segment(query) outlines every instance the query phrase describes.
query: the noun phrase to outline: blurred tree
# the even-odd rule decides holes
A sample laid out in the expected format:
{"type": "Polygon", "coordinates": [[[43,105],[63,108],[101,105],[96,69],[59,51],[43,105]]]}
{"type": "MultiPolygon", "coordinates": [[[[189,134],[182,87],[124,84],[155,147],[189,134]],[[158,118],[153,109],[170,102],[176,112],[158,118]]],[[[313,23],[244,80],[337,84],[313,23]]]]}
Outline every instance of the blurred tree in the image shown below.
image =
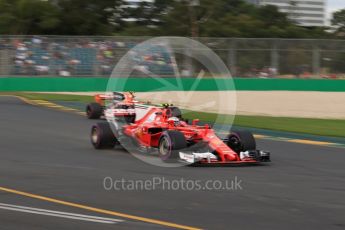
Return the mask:
{"type": "Polygon", "coordinates": [[[338,11],[333,14],[332,25],[336,27],[337,29],[336,33],[341,35],[345,37],[345,9],[343,9],[338,11]]]}
{"type": "Polygon", "coordinates": [[[124,4],[122,0],[57,0],[53,1],[45,0],[0,0],[0,33],[5,34],[55,34],[78,35],[110,35],[115,31],[122,29],[122,10],[120,6],[124,4]]]}
{"type": "Polygon", "coordinates": [[[122,14],[122,10],[120,6],[123,4],[123,0],[60,0],[56,2],[60,12],[60,20],[64,22],[63,25],[56,29],[59,34],[82,35],[110,35],[114,31],[115,31],[123,25],[121,20],[122,14]]]}
{"type": "MultiPolygon", "coordinates": [[[[53,34],[76,35],[134,35],[160,36],[164,35],[183,36],[191,36],[191,24],[200,36],[221,37],[271,37],[294,38],[326,38],[332,36],[323,28],[304,28],[297,25],[288,19],[287,15],[281,12],[274,6],[256,6],[241,0],[199,0],[192,7],[190,0],[164,0],[138,1],[136,5],[130,5],[130,2],[123,0],[0,0],[0,34],[53,34]]],[[[335,13],[333,23],[341,31],[345,30],[345,10],[335,13]]]]}
{"type": "Polygon", "coordinates": [[[171,5],[170,6],[164,14],[160,15],[159,19],[160,21],[160,27],[157,31],[159,35],[163,35],[164,34],[170,36],[190,36],[191,27],[190,22],[190,20],[188,8],[188,2],[184,1],[172,1],[171,5]]]}
{"type": "Polygon", "coordinates": [[[45,1],[37,0],[0,0],[0,34],[45,34],[54,33],[54,29],[60,25],[59,10],[49,2],[45,1]]]}
{"type": "MultiPolygon", "coordinates": [[[[200,5],[195,7],[200,36],[221,37],[272,37],[295,38],[323,38],[331,36],[325,30],[325,28],[306,28],[298,26],[288,19],[287,14],[280,12],[277,7],[270,5],[262,6],[258,7],[247,3],[242,0],[216,0],[200,0],[200,5]]],[[[169,3],[165,2],[164,6],[160,9],[159,14],[154,17],[157,22],[154,29],[147,29],[145,34],[158,35],[167,35],[190,36],[191,32],[191,16],[188,9],[190,1],[185,0],[176,0],[169,3]]],[[[144,9],[138,10],[140,12],[144,12],[144,9]]],[[[131,35],[135,34],[133,30],[131,35]]]]}
{"type": "Polygon", "coordinates": [[[127,3],[122,6],[123,11],[122,18],[123,26],[119,34],[128,35],[157,35],[162,33],[160,33],[162,22],[162,18],[167,13],[169,9],[173,7],[175,1],[167,0],[157,0],[153,1],[139,1],[136,5],[135,2],[131,5],[127,3]]]}

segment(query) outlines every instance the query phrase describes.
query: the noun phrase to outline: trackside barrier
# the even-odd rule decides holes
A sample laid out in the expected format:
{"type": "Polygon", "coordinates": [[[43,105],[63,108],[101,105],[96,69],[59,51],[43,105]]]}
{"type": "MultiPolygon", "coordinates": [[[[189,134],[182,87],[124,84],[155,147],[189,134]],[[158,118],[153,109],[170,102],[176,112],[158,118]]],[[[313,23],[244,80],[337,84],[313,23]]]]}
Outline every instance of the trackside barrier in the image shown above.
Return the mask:
{"type": "MultiPolygon", "coordinates": [[[[115,81],[119,84],[113,84],[112,91],[134,91],[138,92],[157,91],[206,91],[229,90],[271,91],[271,90],[288,91],[313,91],[336,92],[345,92],[345,80],[323,79],[282,79],[234,78],[232,83],[231,79],[223,78],[207,78],[198,80],[198,84],[194,84],[197,78],[181,78],[179,83],[175,78],[163,78],[159,79],[149,78],[120,78],[115,81]]],[[[6,92],[13,91],[51,92],[76,92],[103,91],[107,90],[108,78],[98,77],[73,77],[69,78],[55,77],[4,77],[0,79],[0,91],[6,92]]]]}

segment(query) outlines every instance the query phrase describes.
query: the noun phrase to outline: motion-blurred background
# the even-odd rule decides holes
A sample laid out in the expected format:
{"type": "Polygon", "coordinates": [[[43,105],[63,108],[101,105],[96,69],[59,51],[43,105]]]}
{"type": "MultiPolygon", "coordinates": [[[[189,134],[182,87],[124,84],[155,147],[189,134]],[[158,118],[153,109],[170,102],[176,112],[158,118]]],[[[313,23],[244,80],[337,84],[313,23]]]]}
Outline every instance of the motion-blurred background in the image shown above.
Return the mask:
{"type": "MultiPolygon", "coordinates": [[[[328,0],[188,0],[0,0],[0,76],[109,76],[113,68],[121,57],[130,49],[140,42],[155,36],[179,36],[192,37],[209,47],[217,53],[228,67],[234,77],[289,78],[345,78],[345,39],[345,6],[345,2],[328,0]]],[[[138,55],[138,69],[144,69],[165,76],[174,76],[173,65],[166,47],[153,49],[150,55],[138,55]]],[[[195,76],[199,68],[197,64],[183,57],[174,57],[183,76],[189,77],[195,76]]]]}

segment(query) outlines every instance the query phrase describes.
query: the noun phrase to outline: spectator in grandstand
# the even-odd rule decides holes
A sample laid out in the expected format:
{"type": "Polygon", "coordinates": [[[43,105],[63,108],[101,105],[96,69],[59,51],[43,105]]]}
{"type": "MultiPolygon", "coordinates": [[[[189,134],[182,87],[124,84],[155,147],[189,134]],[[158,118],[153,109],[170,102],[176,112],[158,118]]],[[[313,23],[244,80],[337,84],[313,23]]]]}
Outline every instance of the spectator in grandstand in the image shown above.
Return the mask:
{"type": "Polygon", "coordinates": [[[8,41],[7,41],[4,39],[0,39],[0,50],[4,49],[8,49],[9,48],[9,44],[8,41]]]}
{"type": "Polygon", "coordinates": [[[127,52],[128,44],[122,42],[110,40],[95,41],[91,41],[87,39],[76,39],[56,40],[52,38],[47,38],[40,36],[31,36],[4,41],[0,39],[0,50],[7,46],[14,50],[13,61],[14,65],[12,73],[15,75],[45,75],[56,74],[61,76],[82,75],[94,75],[97,68],[99,74],[105,75],[110,74],[118,59],[127,52]]]}

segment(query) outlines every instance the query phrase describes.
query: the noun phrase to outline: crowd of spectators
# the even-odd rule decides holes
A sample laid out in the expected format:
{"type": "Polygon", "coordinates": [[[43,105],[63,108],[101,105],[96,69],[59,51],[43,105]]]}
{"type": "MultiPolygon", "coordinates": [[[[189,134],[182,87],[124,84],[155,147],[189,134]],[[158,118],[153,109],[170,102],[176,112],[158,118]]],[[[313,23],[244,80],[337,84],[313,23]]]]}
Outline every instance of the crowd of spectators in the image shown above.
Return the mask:
{"type": "MultiPolygon", "coordinates": [[[[197,72],[199,67],[194,62],[191,68],[191,63],[186,63],[181,55],[177,57],[169,52],[170,48],[163,44],[140,46],[135,46],[141,41],[114,37],[94,37],[90,38],[84,37],[25,36],[7,37],[3,36],[0,40],[0,75],[5,76],[66,76],[109,76],[120,59],[129,51],[131,62],[130,70],[134,72],[136,76],[158,75],[159,76],[175,76],[175,71],[181,70],[181,76],[193,76],[197,72]],[[179,68],[175,68],[178,64],[179,68]]],[[[238,67],[229,67],[235,72],[234,76],[238,76],[252,78],[274,78],[278,77],[305,78],[310,78],[315,77],[311,64],[289,65],[281,62],[280,71],[276,67],[259,65],[248,67],[242,67],[241,62],[238,61],[238,67]]],[[[325,67],[320,69],[323,77],[330,78],[337,78],[337,74],[328,74],[330,68],[325,67]]],[[[330,66],[334,62],[328,61],[326,64],[330,66]]]]}
{"type": "MultiPolygon", "coordinates": [[[[22,38],[4,39],[0,40],[0,50],[9,50],[11,61],[10,75],[23,75],[30,76],[34,75],[71,76],[89,76],[110,75],[114,67],[121,57],[129,50],[135,46],[137,42],[130,42],[116,41],[112,39],[95,39],[91,40],[86,38],[56,38],[37,36],[33,36],[29,38],[27,37],[22,38]]],[[[135,69],[140,69],[151,72],[157,72],[161,73],[165,71],[172,71],[170,58],[166,58],[165,50],[163,49],[153,51],[144,53],[134,51],[135,69]]],[[[1,58],[10,58],[8,57],[0,57],[1,58]]]]}
{"type": "Polygon", "coordinates": [[[57,75],[61,76],[82,75],[91,75],[96,73],[103,74],[109,73],[112,65],[114,65],[116,55],[115,51],[125,48],[125,44],[121,42],[105,41],[89,41],[85,39],[67,40],[69,39],[52,39],[41,37],[33,37],[30,39],[13,39],[11,45],[14,50],[13,65],[14,63],[13,74],[16,75],[57,75]]]}

